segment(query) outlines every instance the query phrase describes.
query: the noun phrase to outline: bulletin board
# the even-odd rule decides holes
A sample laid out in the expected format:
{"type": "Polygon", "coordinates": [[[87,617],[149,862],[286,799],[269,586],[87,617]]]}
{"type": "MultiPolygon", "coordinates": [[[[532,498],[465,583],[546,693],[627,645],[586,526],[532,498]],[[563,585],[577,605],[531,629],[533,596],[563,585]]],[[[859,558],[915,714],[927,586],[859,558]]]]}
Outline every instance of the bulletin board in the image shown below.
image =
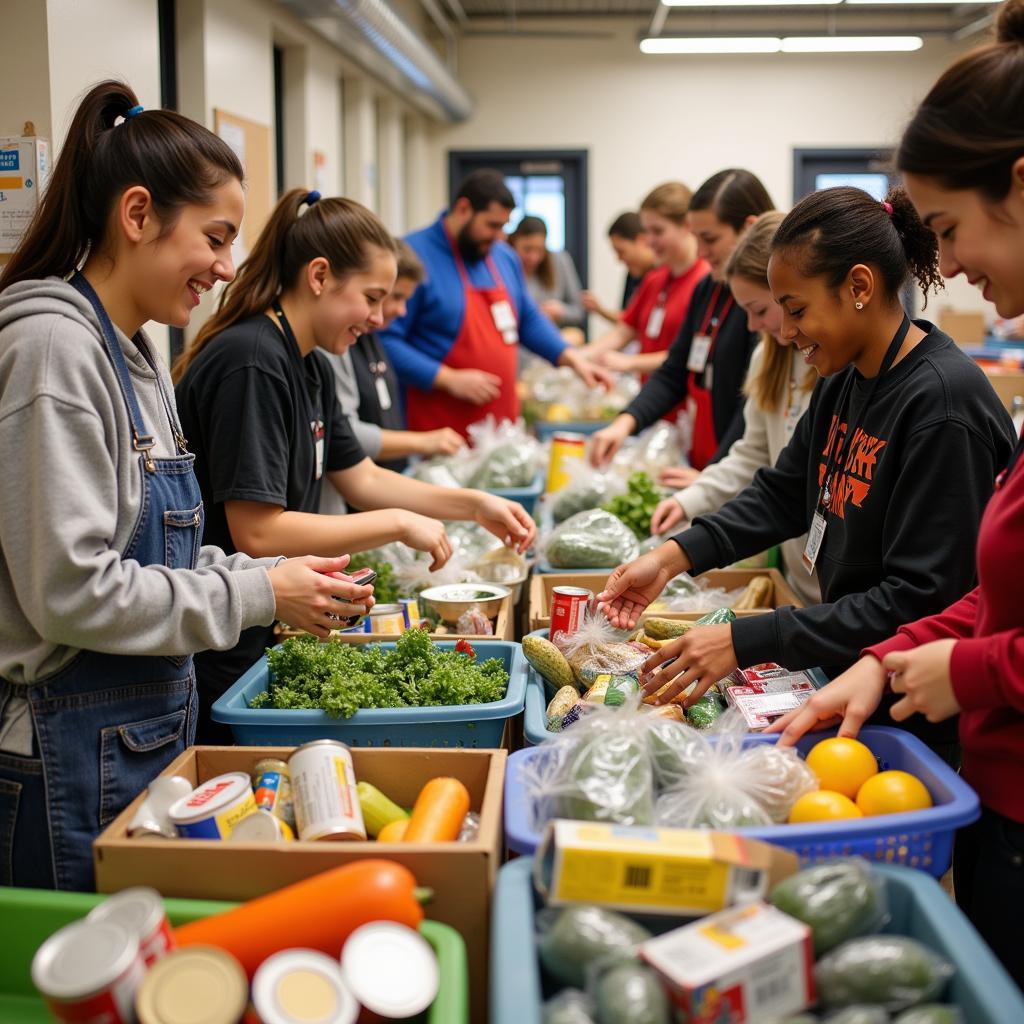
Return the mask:
{"type": "Polygon", "coordinates": [[[236,243],[239,257],[244,259],[272,211],[271,133],[270,127],[215,108],[214,113],[214,132],[229,145],[239,158],[245,171],[246,179],[245,188],[246,210],[241,234],[236,243]]]}

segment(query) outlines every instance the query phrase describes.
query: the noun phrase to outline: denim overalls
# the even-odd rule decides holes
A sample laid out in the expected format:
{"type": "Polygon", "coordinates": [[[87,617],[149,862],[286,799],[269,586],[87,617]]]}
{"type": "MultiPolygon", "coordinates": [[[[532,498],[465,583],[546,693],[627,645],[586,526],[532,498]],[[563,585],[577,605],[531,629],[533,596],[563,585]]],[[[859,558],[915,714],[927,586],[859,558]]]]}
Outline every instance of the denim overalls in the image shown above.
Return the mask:
{"type": "MultiPolygon", "coordinates": [[[[91,840],[195,737],[196,700],[192,657],[122,656],[84,650],[60,671],[26,688],[0,680],[0,714],[13,691],[29,700],[34,737],[32,758],[0,752],[0,884],[90,891],[94,886],[91,840]]],[[[169,458],[152,458],[153,438],[147,435],[124,356],[107,313],[85,278],[77,273],[70,282],[91,302],[130,417],[144,494],[135,530],[122,556],[142,564],[193,569],[202,540],[203,512],[200,489],[193,471],[194,456],[187,453],[174,410],[162,385],[158,384],[181,455],[169,458]]],[[[60,514],[60,510],[35,509],[34,515],[60,514]]]]}

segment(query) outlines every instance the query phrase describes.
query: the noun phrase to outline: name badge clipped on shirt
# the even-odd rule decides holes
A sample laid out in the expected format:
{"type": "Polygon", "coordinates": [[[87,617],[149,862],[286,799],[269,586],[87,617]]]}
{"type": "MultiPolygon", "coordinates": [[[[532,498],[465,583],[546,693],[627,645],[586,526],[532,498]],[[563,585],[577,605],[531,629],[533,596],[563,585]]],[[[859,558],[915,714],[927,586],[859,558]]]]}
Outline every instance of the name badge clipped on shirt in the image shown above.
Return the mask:
{"type": "Polygon", "coordinates": [[[787,439],[791,437],[795,431],[796,426],[802,415],[803,411],[799,402],[792,402],[788,406],[784,423],[784,427],[785,435],[787,439]]]}
{"type": "Polygon", "coordinates": [[[703,373],[707,365],[712,342],[711,336],[699,334],[692,337],[687,364],[688,371],[695,373],[703,373]]]}
{"type": "Polygon", "coordinates": [[[663,327],[665,316],[665,305],[659,304],[652,310],[648,319],[645,333],[648,338],[655,339],[659,337],[663,327]]]}
{"type": "Polygon", "coordinates": [[[324,458],[324,452],[325,426],[322,420],[318,419],[311,422],[311,429],[314,440],[315,462],[315,480],[320,480],[323,474],[324,458]]]}
{"type": "Polygon", "coordinates": [[[378,375],[375,379],[375,384],[378,401],[381,411],[388,411],[392,406],[392,400],[389,387],[385,378],[378,375]]]}
{"type": "Polygon", "coordinates": [[[512,345],[518,342],[518,330],[515,315],[509,302],[505,300],[500,300],[491,305],[492,318],[497,329],[502,335],[505,344],[512,345]]]}
{"type": "Polygon", "coordinates": [[[808,532],[807,541],[802,556],[802,561],[808,574],[813,574],[824,537],[826,526],[826,520],[820,511],[816,511],[813,517],[811,526],[808,532]]]}

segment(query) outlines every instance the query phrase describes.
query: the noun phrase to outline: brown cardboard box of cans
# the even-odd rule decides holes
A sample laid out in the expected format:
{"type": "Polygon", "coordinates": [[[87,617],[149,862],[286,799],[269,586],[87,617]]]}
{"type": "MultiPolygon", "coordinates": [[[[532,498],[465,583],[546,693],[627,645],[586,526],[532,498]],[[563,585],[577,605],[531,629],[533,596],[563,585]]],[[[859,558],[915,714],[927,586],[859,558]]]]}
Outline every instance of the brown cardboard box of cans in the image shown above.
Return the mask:
{"type": "MultiPolygon", "coordinates": [[[[431,888],[435,895],[425,909],[427,917],[455,927],[466,941],[474,1021],[486,1019],[490,897],[503,850],[502,797],[507,752],[500,750],[446,750],[407,748],[351,748],[357,780],[371,783],[402,806],[411,807],[424,783],[441,775],[460,779],[469,791],[472,810],[480,814],[479,836],[470,842],[434,844],[389,844],[353,841],[255,843],[197,839],[129,838],[127,829],[142,794],[102,833],[93,846],[97,891],[107,893],[138,885],[152,886],[165,896],[243,901],[344,863],[370,856],[384,857],[405,865],[415,876],[419,885],[431,888]]],[[[227,772],[250,772],[257,761],[269,757],[288,758],[294,747],[192,747],[170,764],[163,774],[183,776],[195,785],[227,772]]]]}
{"type": "MultiPolygon", "coordinates": [[[[607,580],[607,573],[576,571],[575,572],[535,573],[530,580],[528,621],[529,631],[550,627],[551,622],[552,592],[554,587],[583,587],[597,594],[602,590],[607,580]]],[[[698,579],[708,587],[719,587],[730,590],[744,587],[756,577],[767,577],[772,584],[773,595],[772,608],[789,605],[803,607],[784,577],[777,569],[724,569],[705,572],[698,579]]],[[[650,612],[651,616],[679,620],[694,620],[715,609],[710,607],[696,612],[650,612]]],[[[737,610],[737,616],[756,615],[767,609],[737,610]]]]}

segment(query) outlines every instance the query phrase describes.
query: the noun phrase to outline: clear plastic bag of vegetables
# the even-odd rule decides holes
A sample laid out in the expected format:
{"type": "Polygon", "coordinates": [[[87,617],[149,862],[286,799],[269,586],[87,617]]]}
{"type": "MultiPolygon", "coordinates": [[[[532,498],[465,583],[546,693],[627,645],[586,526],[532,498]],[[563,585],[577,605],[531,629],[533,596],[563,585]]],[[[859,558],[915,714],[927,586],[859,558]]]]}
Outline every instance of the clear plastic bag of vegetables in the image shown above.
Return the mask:
{"type": "Polygon", "coordinates": [[[813,775],[796,752],[760,743],[745,747],[743,741],[747,733],[746,723],[738,712],[731,710],[720,716],[714,727],[703,734],[711,737],[707,756],[675,784],[664,790],[658,798],[656,813],[657,823],[665,827],[704,828],[727,831],[744,826],[765,826],[784,820],[798,797],[818,787],[813,775]]]}
{"type": "Polygon", "coordinates": [[[456,474],[456,462],[454,457],[436,457],[415,463],[409,471],[410,476],[420,481],[438,486],[450,488],[459,488],[465,485],[456,474]]]}
{"type": "Polygon", "coordinates": [[[637,537],[630,528],[614,515],[600,509],[591,509],[576,514],[564,521],[549,535],[545,548],[545,558],[554,569],[589,569],[614,567],[638,557],[639,547],[637,537]]]}
{"type": "Polygon", "coordinates": [[[602,612],[594,612],[588,609],[578,630],[570,634],[556,632],[553,642],[566,658],[577,682],[583,689],[592,686],[597,676],[603,674],[636,675],[652,652],[644,645],[628,641],[628,632],[614,628],[602,612]]]}
{"type": "Polygon", "coordinates": [[[551,505],[553,522],[558,525],[577,513],[597,508],[613,498],[626,493],[627,486],[623,477],[617,473],[593,469],[586,460],[579,460],[570,464],[568,471],[569,483],[557,493],[551,505]]]}
{"type": "Polygon", "coordinates": [[[654,823],[654,788],[651,756],[646,735],[648,716],[632,713],[627,709],[598,706],[568,729],[537,747],[537,754],[524,764],[524,784],[534,829],[542,832],[547,822],[555,818],[609,822],[627,825],[650,825],[654,823]]]}
{"type": "Polygon", "coordinates": [[[631,444],[624,444],[613,460],[613,465],[622,466],[627,473],[639,470],[644,470],[657,480],[661,469],[685,464],[684,453],[689,448],[683,446],[677,425],[661,419],[659,422],[641,432],[631,444]]]}
{"type": "Polygon", "coordinates": [[[497,422],[489,415],[485,420],[472,424],[467,428],[475,467],[467,482],[467,486],[487,490],[504,490],[529,487],[537,475],[539,447],[538,442],[520,425],[507,420],[497,422]]]}

